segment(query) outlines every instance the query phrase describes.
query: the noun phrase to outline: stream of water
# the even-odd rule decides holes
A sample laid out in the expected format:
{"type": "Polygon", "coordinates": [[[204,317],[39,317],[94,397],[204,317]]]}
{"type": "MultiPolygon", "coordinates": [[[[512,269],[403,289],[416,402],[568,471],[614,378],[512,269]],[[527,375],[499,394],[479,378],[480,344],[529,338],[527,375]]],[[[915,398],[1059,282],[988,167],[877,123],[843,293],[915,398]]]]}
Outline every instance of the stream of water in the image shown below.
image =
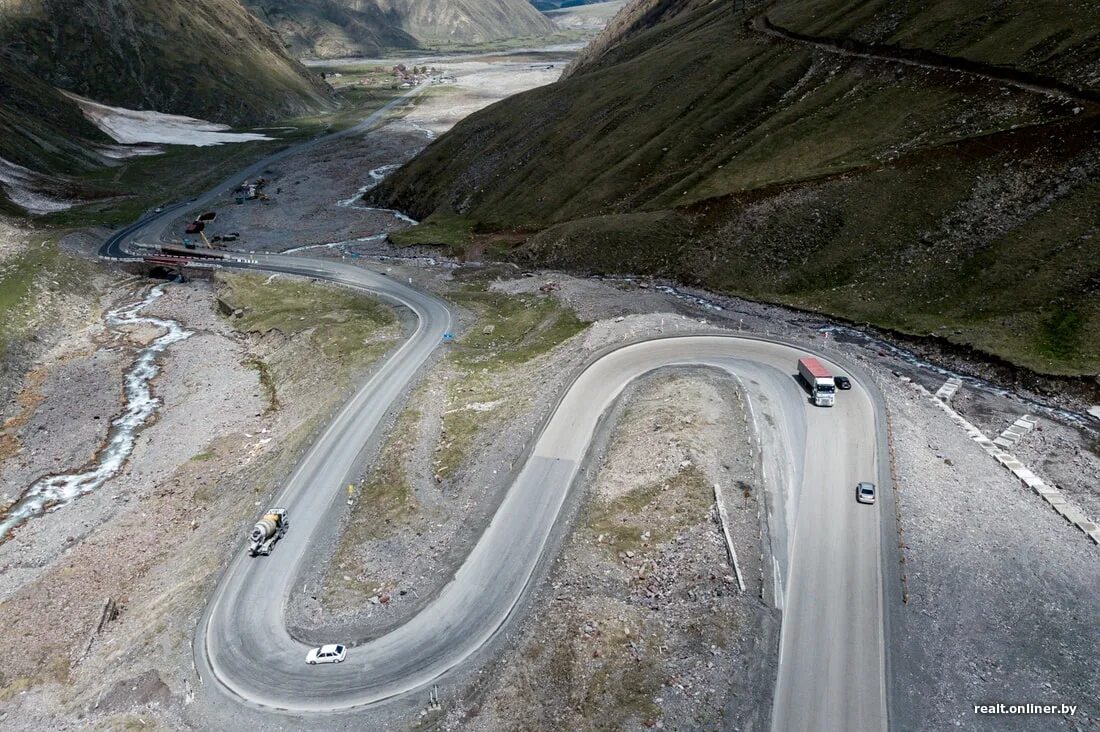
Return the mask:
{"type": "Polygon", "coordinates": [[[137,435],[160,405],[160,400],[153,396],[150,383],[160,370],[157,358],[170,346],[193,335],[175,321],[139,315],[141,311],[164,295],[166,283],[153,288],[143,300],[111,310],[106,317],[108,325],[114,327],[145,324],[164,329],[165,333],[140,350],[137,357],[125,376],[124,386],[126,399],[126,409],[111,422],[106,444],[98,453],[92,466],[76,472],[41,478],[28,488],[12,506],[0,516],[0,541],[4,541],[12,531],[30,519],[61,507],[81,496],[95,491],[119,472],[132,452],[137,435]]]}

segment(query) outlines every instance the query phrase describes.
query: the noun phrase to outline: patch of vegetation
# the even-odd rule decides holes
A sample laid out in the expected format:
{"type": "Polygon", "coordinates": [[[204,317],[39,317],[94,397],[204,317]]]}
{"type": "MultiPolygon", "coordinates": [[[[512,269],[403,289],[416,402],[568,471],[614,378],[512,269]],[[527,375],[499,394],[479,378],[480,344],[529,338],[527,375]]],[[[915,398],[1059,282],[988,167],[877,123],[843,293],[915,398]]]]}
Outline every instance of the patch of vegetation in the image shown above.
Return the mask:
{"type": "Polygon", "coordinates": [[[467,372],[463,378],[452,382],[449,389],[448,405],[453,405],[443,415],[440,450],[435,455],[434,468],[437,475],[448,478],[460,467],[469,453],[476,436],[488,420],[501,420],[505,415],[514,413],[519,407],[514,398],[504,405],[501,392],[487,375],[477,372],[467,372]]]}
{"type": "Polygon", "coordinates": [[[443,417],[442,449],[437,453],[435,465],[439,475],[450,476],[464,462],[478,433],[489,420],[501,420],[521,409],[523,400],[501,384],[511,369],[531,361],[584,330],[589,325],[552,297],[514,296],[489,291],[486,281],[469,282],[448,297],[477,314],[477,321],[455,346],[449,358],[463,375],[450,385],[447,411],[443,417]]]}
{"type": "Polygon", "coordinates": [[[544,353],[585,329],[590,324],[579,319],[573,311],[564,307],[554,298],[524,295],[516,296],[491,292],[484,286],[468,285],[449,296],[453,301],[474,311],[478,317],[476,324],[457,344],[454,358],[457,363],[468,368],[487,367],[491,369],[524,363],[544,353]]]}
{"type": "Polygon", "coordinates": [[[258,374],[260,384],[264,391],[267,404],[265,412],[269,414],[277,411],[280,407],[275,383],[275,379],[269,366],[264,360],[256,357],[251,357],[246,360],[246,364],[256,370],[258,374]]]}
{"type": "Polygon", "coordinates": [[[108,718],[98,729],[107,730],[111,732],[152,732],[160,727],[154,719],[148,719],[131,715],[120,716],[108,718]]]}
{"type": "Polygon", "coordinates": [[[208,449],[198,453],[191,458],[191,461],[196,462],[207,462],[214,459],[216,457],[216,453],[212,449],[208,449]]]}
{"type": "Polygon", "coordinates": [[[55,237],[44,242],[31,244],[23,251],[0,265],[0,359],[2,359],[10,340],[23,334],[37,300],[39,287],[47,287],[58,292],[86,292],[96,267],[92,262],[61,252],[55,237]]]}
{"type": "MultiPolygon", "coordinates": [[[[661,673],[656,662],[664,635],[645,625],[632,608],[621,606],[619,615],[585,619],[595,622],[600,631],[595,649],[591,640],[578,645],[574,627],[557,626],[554,630],[554,642],[548,644],[544,683],[573,703],[573,711],[587,730],[611,730],[631,728],[660,717],[660,709],[653,699],[659,695],[662,684],[661,673]]],[[[531,659],[542,655],[532,646],[525,654],[531,659]]]]}
{"type": "Polygon", "coordinates": [[[396,525],[419,509],[408,478],[406,460],[409,450],[415,445],[421,413],[415,410],[408,410],[402,413],[386,445],[375,464],[368,480],[358,491],[352,521],[365,539],[384,538],[392,533],[396,525]]]}
{"type": "Polygon", "coordinates": [[[433,214],[428,219],[408,228],[390,233],[389,239],[396,246],[403,247],[423,245],[449,247],[458,257],[466,252],[473,235],[473,221],[459,216],[443,214],[433,214]]]}
{"type": "Polygon", "coordinates": [[[32,676],[19,677],[8,681],[0,690],[0,702],[5,702],[18,694],[41,685],[49,683],[55,683],[62,684],[68,681],[71,665],[71,661],[63,654],[59,654],[44,662],[40,667],[38,672],[32,676]]]}
{"type": "Polygon", "coordinates": [[[614,555],[627,551],[639,551],[646,545],[653,546],[666,541],[682,529],[697,522],[702,514],[708,511],[713,501],[710,486],[701,470],[694,464],[682,469],[671,478],[634,489],[620,497],[609,501],[597,501],[589,508],[585,523],[594,540],[605,537],[599,544],[614,555]]]}
{"type": "Polygon", "coordinates": [[[1045,323],[1047,352],[1057,358],[1064,358],[1076,352],[1080,342],[1083,323],[1080,314],[1075,311],[1063,308],[1059,308],[1045,323]]]}
{"type": "Polygon", "coordinates": [[[354,605],[379,583],[358,579],[360,564],[357,554],[358,549],[368,542],[388,537],[403,523],[418,512],[419,506],[408,477],[406,458],[409,450],[415,445],[422,413],[415,410],[407,410],[401,414],[390,436],[374,464],[366,481],[356,487],[349,487],[349,495],[352,505],[347,528],[342,534],[330,565],[326,586],[332,589],[326,593],[327,601],[354,605]]]}
{"type": "Polygon", "coordinates": [[[360,293],[296,279],[273,278],[252,274],[218,274],[222,298],[232,311],[239,310],[243,312],[239,318],[231,317],[230,322],[240,331],[262,333],[277,331],[291,337],[309,331],[310,343],[325,358],[338,363],[375,356],[389,348],[391,339],[386,329],[397,324],[396,316],[390,308],[360,293]]]}

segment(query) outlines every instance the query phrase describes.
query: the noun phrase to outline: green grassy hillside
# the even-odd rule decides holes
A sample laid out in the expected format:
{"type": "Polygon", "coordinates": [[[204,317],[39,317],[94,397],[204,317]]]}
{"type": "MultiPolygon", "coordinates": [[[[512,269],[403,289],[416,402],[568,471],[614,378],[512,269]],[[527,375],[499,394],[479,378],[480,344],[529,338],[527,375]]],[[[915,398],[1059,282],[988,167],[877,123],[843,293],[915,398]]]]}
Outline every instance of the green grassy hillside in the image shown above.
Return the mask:
{"type": "Polygon", "coordinates": [[[0,54],[15,66],[52,85],[112,105],[189,115],[234,124],[273,120],[315,109],[330,101],[330,91],[320,78],[289,57],[278,37],[235,0],[191,0],[185,4],[169,0],[113,0],[107,3],[84,0],[22,0],[0,3],[0,54]]]}
{"type": "Polygon", "coordinates": [[[1059,4],[938,2],[932,11],[917,3],[855,3],[838,0],[787,0],[770,20],[793,31],[964,57],[971,70],[981,63],[1082,86],[1081,99],[1045,94],[975,75],[847,56],[762,33],[730,4],[681,0],[636,0],[562,82],[506,100],[460,123],[372,194],[376,200],[449,225],[438,230],[525,233],[526,243],[503,256],[584,270],[652,273],[758,299],[789,303],[916,334],[936,334],[1049,374],[1100,373],[1100,189],[1100,134],[1092,78],[1077,73],[1100,59],[1100,41],[1089,25],[1059,4]]]}
{"type": "Polygon", "coordinates": [[[100,165],[100,160],[91,149],[94,144],[104,144],[112,142],[93,125],[86,120],[76,105],[47,84],[22,71],[0,56],[0,158],[35,171],[56,173],[91,169],[100,165]]]}

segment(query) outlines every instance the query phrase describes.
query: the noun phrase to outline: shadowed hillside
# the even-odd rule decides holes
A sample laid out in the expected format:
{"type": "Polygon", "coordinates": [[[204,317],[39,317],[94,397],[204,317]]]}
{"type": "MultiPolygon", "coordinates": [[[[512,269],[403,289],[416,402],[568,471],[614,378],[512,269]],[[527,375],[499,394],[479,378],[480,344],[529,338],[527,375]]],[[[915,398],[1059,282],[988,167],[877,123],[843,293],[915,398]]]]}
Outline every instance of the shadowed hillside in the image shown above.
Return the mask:
{"type": "Polygon", "coordinates": [[[27,0],[16,2],[5,0],[0,3],[0,53],[15,65],[52,85],[105,103],[132,108],[184,114],[226,123],[267,121],[311,110],[330,101],[330,90],[320,79],[288,56],[276,35],[235,0],[192,0],[186,3],[163,0],[27,0]]]}
{"type": "Polygon", "coordinates": [[[104,144],[113,142],[87,120],[75,104],[47,84],[20,70],[0,56],[0,157],[10,163],[41,172],[56,172],[65,170],[97,167],[101,160],[91,149],[95,143],[104,144]]]}
{"type": "Polygon", "coordinates": [[[502,102],[462,122],[371,195],[429,221],[419,239],[438,238],[460,250],[492,241],[497,256],[589,271],[663,275],[727,292],[814,309],[915,334],[935,334],[1047,373],[1100,373],[1100,125],[1098,119],[1100,39],[1087,4],[874,2],[786,1],[764,19],[757,10],[695,0],[637,0],[625,9],[561,82],[502,102]],[[500,249],[504,240],[519,242],[516,249],[500,249]]]}

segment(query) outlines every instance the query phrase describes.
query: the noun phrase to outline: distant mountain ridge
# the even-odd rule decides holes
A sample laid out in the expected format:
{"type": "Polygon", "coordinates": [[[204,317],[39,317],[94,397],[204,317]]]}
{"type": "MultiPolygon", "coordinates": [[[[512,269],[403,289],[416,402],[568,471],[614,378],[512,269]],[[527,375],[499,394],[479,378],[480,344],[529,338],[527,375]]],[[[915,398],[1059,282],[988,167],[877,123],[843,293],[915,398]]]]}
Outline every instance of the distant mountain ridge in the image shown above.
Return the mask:
{"type": "Polygon", "coordinates": [[[247,4],[262,18],[274,27],[288,44],[292,52],[300,57],[323,58],[378,55],[386,50],[441,46],[470,45],[508,38],[545,35],[554,31],[554,25],[525,0],[246,0],[247,4]]]}
{"type": "Polygon", "coordinates": [[[419,46],[418,40],[401,28],[397,18],[385,12],[375,3],[338,0],[245,0],[253,12],[279,33],[294,56],[301,58],[334,58],[378,55],[388,49],[413,49],[419,46]]]}

